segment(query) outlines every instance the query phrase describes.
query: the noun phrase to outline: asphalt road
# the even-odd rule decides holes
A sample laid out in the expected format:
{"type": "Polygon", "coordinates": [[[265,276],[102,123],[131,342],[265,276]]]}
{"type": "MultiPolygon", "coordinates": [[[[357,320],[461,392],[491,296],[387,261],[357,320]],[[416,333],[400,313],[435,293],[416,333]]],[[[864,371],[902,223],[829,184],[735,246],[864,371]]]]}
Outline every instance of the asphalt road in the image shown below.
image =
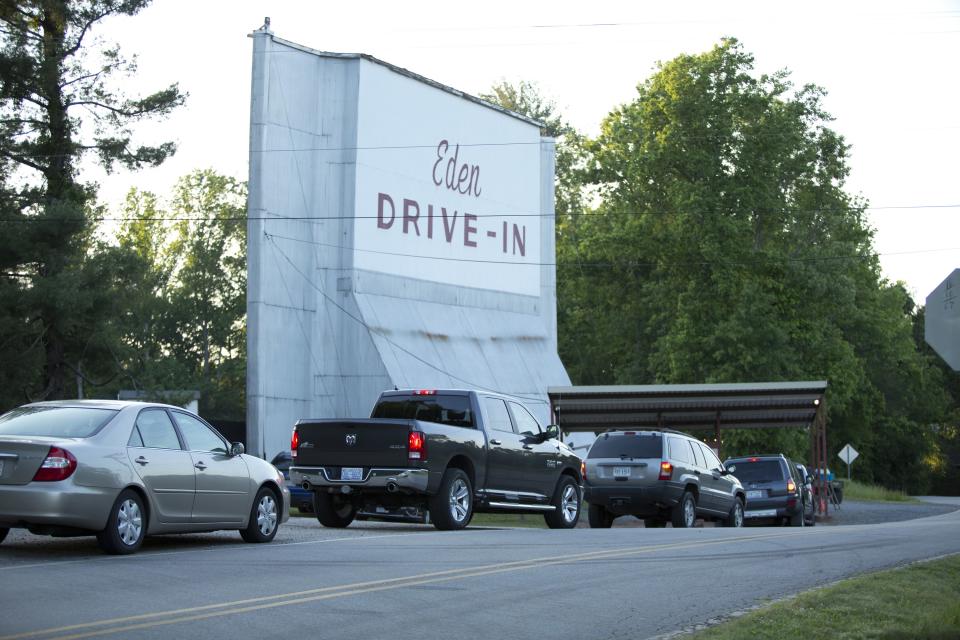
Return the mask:
{"type": "Polygon", "coordinates": [[[356,523],[346,530],[321,529],[314,519],[294,519],[271,545],[244,545],[236,533],[151,538],[137,556],[100,556],[92,539],[48,539],[13,533],[0,548],[0,640],[27,638],[320,638],[329,639],[568,638],[645,638],[674,632],[745,608],[856,574],[960,551],[960,510],[942,515],[896,523],[807,528],[675,529],[614,528],[609,530],[471,529],[460,532],[438,532],[427,526],[356,523]]]}

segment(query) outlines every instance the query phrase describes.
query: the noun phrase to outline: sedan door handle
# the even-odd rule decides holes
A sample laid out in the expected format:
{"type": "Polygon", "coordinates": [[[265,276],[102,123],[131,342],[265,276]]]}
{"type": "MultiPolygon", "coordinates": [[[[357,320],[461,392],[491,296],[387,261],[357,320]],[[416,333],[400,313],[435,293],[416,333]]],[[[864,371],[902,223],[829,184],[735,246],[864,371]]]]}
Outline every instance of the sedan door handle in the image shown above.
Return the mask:
{"type": "Polygon", "coordinates": [[[139,456],[139,457],[135,459],[135,462],[141,465],[145,465],[149,463],[149,461],[143,456],[139,456]]]}
{"type": "Polygon", "coordinates": [[[701,476],[701,474],[700,470],[694,470],[694,473],[699,476],[700,474],[701,476]]]}
{"type": "Polygon", "coordinates": [[[194,466],[201,471],[206,469],[208,467],[201,461],[197,462],[194,466]]]}
{"type": "Polygon", "coordinates": [[[501,440],[497,439],[493,439],[489,441],[491,445],[496,445],[498,446],[502,444],[501,440]]]}
{"type": "Polygon", "coordinates": [[[534,447],[528,444],[524,444],[523,447],[523,449],[528,450],[532,450],[533,448],[534,447]]]}

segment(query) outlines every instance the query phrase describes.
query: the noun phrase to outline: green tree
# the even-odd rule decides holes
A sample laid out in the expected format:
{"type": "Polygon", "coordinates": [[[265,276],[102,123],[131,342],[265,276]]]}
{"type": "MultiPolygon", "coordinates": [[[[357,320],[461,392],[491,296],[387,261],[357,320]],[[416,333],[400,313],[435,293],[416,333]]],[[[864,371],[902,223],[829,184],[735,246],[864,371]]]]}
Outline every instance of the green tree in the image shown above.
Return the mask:
{"type": "Polygon", "coordinates": [[[144,97],[128,98],[117,90],[111,78],[132,74],[136,64],[91,35],[100,21],[113,15],[136,15],[149,0],[29,0],[0,2],[0,196],[2,219],[0,230],[0,299],[3,317],[0,323],[10,330],[3,347],[7,369],[1,374],[28,397],[53,399],[73,394],[66,381],[73,375],[83,378],[82,364],[99,329],[118,309],[107,284],[116,280],[116,273],[109,273],[127,258],[104,254],[93,239],[91,218],[94,208],[94,186],[81,182],[77,163],[83,154],[94,154],[108,171],[118,163],[130,168],[159,164],[175,150],[172,143],[138,147],[132,141],[131,126],[147,117],[165,115],[184,100],[176,84],[144,97]]]}
{"type": "Polygon", "coordinates": [[[139,257],[140,271],[132,274],[131,303],[124,327],[128,379],[136,388],[150,392],[178,389],[200,391],[202,412],[218,418],[242,418],[245,414],[246,339],[245,326],[246,302],[246,189],[244,183],[205,169],[181,178],[166,205],[152,193],[133,190],[128,194],[124,215],[127,221],[118,235],[121,247],[139,257]]]}
{"type": "MultiPolygon", "coordinates": [[[[704,54],[680,56],[663,64],[651,78],[638,86],[636,99],[614,110],[603,122],[600,135],[587,146],[592,155],[587,172],[601,199],[596,211],[579,219],[576,246],[559,249],[569,311],[562,327],[561,354],[574,380],[581,383],[697,383],[829,379],[830,443],[854,442],[865,453],[862,471],[895,483],[889,452],[904,448],[886,446],[895,434],[907,434],[917,460],[929,455],[928,421],[942,411],[942,402],[923,408],[937,390],[925,381],[929,367],[913,345],[910,315],[902,288],[883,281],[864,214],[865,203],[843,188],[849,172],[849,146],[828,126],[831,119],[822,106],[824,90],[812,85],[794,88],[787,71],[755,76],[752,56],[735,40],[729,38],[704,54]]],[[[809,447],[807,435],[794,430],[729,433],[725,454],[774,449],[802,457],[809,447]]]]}

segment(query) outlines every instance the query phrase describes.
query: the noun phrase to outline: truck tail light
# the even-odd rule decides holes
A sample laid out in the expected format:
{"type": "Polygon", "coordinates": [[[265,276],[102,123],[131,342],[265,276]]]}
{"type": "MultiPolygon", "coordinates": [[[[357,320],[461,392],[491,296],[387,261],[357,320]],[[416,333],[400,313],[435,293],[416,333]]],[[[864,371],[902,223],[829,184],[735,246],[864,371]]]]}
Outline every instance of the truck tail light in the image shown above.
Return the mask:
{"type": "Polygon", "coordinates": [[[298,454],[299,440],[299,436],[297,428],[294,428],[292,432],[291,441],[291,458],[296,459],[298,454]]]}
{"type": "Polygon", "coordinates": [[[412,395],[424,396],[425,395],[436,395],[437,391],[435,390],[419,389],[421,390],[414,390],[412,395]]]}
{"type": "Polygon", "coordinates": [[[660,472],[657,480],[670,480],[672,477],[673,465],[668,461],[662,461],[660,465],[660,472]]]}
{"type": "Polygon", "coordinates": [[[74,455],[68,451],[55,446],[52,446],[44,460],[34,476],[33,481],[61,481],[71,476],[77,468],[77,461],[74,455]]]}
{"type": "Polygon", "coordinates": [[[408,460],[426,460],[426,441],[423,433],[418,431],[410,431],[408,437],[408,460]]]}

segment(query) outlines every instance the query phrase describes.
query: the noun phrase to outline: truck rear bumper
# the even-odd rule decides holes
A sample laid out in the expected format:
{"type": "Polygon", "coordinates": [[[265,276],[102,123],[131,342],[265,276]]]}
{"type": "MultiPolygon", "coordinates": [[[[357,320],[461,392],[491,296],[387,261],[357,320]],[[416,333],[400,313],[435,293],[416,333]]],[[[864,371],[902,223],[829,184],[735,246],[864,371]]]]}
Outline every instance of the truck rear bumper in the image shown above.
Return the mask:
{"type": "Polygon", "coordinates": [[[356,491],[373,490],[388,492],[397,491],[420,493],[426,493],[429,479],[429,473],[427,469],[405,468],[372,468],[365,470],[364,479],[357,481],[346,481],[338,479],[331,479],[324,467],[290,467],[289,474],[291,483],[301,486],[308,482],[308,486],[304,488],[321,487],[349,487],[356,491]]]}

